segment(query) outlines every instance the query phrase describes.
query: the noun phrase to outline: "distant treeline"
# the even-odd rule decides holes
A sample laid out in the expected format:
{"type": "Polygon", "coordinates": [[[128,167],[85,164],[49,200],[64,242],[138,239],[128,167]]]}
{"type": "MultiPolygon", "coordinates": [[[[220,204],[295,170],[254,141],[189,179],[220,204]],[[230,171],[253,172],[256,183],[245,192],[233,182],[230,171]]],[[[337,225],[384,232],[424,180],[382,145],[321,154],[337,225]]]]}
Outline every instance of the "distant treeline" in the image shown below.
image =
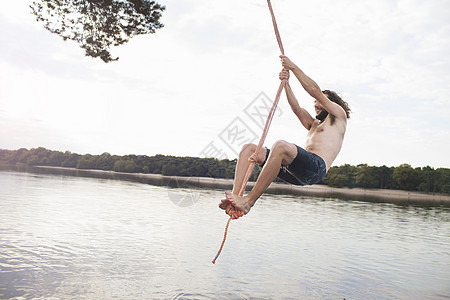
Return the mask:
{"type": "Polygon", "coordinates": [[[408,164],[403,164],[397,167],[390,167],[384,166],[378,167],[362,164],[355,166],[346,164],[338,167],[331,167],[322,182],[328,185],[335,187],[357,187],[368,188],[391,189],[397,189],[411,191],[418,191],[432,193],[445,193],[450,194],[450,169],[446,168],[441,168],[435,169],[429,166],[413,168],[408,164]]]}
{"type": "MultiPolygon", "coordinates": [[[[168,176],[186,176],[224,178],[233,178],[237,160],[220,160],[213,158],[183,157],[160,155],[151,156],[141,155],[127,155],[121,156],[104,153],[100,155],[94,155],[88,154],[82,155],[70,152],[53,151],[41,147],[28,150],[24,148],[17,150],[0,150],[0,162],[19,165],[64,167],[82,169],[94,169],[120,172],[161,174],[168,176]]],[[[332,167],[321,183],[334,187],[396,189],[434,193],[445,193],[450,194],[450,169],[444,168],[435,169],[430,167],[414,168],[407,164],[403,164],[397,167],[391,167],[383,166],[379,167],[363,164],[355,166],[347,165],[332,167]]],[[[250,179],[255,181],[261,170],[256,167],[250,179]]]]}
{"type": "Polygon", "coordinates": [[[45,166],[62,167],[82,169],[95,169],[120,172],[160,174],[168,176],[188,176],[203,177],[226,178],[234,178],[234,171],[237,160],[220,160],[213,158],[181,157],[161,155],[150,156],[142,155],[112,155],[106,152],[100,155],[94,155],[88,154],[82,155],[70,152],[53,151],[41,147],[28,150],[24,148],[17,150],[4,150],[0,149],[0,162],[4,162],[8,164],[20,164],[30,166],[45,166]]]}

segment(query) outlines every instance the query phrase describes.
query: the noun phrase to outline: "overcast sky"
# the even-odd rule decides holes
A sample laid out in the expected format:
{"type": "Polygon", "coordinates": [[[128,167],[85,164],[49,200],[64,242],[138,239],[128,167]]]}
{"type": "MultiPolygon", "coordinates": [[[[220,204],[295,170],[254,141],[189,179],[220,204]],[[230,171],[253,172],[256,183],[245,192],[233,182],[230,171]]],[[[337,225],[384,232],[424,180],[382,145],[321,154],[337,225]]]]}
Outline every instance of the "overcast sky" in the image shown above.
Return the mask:
{"type": "MultiPolygon", "coordinates": [[[[112,49],[113,56],[120,56],[119,61],[106,64],[102,61],[84,56],[84,52],[77,44],[50,33],[31,15],[28,1],[4,0],[0,16],[0,149],[32,148],[41,146],[54,150],[96,154],[104,153],[122,154],[235,157],[242,143],[258,140],[261,133],[261,117],[274,97],[279,84],[278,73],[281,69],[279,51],[265,0],[236,1],[170,0],[159,2],[167,7],[161,20],[165,27],[153,34],[133,38],[128,44],[112,49]]],[[[397,166],[405,162],[414,166],[450,167],[450,55],[450,2],[446,0],[421,1],[417,0],[338,0],[303,1],[293,0],[272,0],[286,54],[323,89],[335,90],[347,100],[352,110],[343,147],[334,165],[359,164],[397,166]]],[[[266,142],[269,147],[279,138],[303,146],[307,133],[291,111],[283,94],[266,142]]],[[[299,102],[313,114],[313,101],[292,75],[290,81],[299,102]]]]}

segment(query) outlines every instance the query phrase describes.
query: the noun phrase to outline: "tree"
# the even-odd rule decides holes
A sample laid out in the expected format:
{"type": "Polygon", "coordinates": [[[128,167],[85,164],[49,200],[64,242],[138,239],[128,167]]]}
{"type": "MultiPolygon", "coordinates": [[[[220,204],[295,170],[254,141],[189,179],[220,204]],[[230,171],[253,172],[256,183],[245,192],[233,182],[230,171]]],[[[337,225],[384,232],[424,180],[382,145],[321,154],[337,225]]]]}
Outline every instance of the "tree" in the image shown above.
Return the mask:
{"type": "Polygon", "coordinates": [[[82,156],[81,157],[78,162],[76,168],[79,169],[95,169],[96,167],[96,157],[92,155],[88,154],[82,156]]]}
{"type": "Polygon", "coordinates": [[[137,35],[153,33],[164,26],[159,20],[165,8],[154,1],[144,0],[42,0],[38,1],[34,1],[30,7],[37,21],[44,22],[44,28],[59,35],[65,40],[75,40],[85,52],[86,56],[97,57],[101,58],[105,62],[118,61],[118,57],[113,59],[109,51],[111,46],[117,46],[126,43],[133,37],[137,35]]]}
{"type": "Polygon", "coordinates": [[[81,155],[75,153],[71,153],[68,151],[66,151],[64,155],[65,155],[66,159],[62,162],[61,166],[63,167],[74,168],[77,166],[78,162],[81,157],[81,155]]]}
{"type": "Polygon", "coordinates": [[[384,165],[380,167],[378,167],[379,179],[379,188],[384,189],[395,189],[397,185],[393,179],[393,172],[395,168],[393,167],[388,167],[384,165]]]}
{"type": "MultiPolygon", "coordinates": [[[[32,164],[37,165],[47,165],[48,158],[51,152],[51,151],[47,149],[42,147],[37,147],[39,148],[33,148],[29,150],[30,155],[36,155],[38,158],[37,162],[33,160],[33,162],[32,164]]],[[[27,164],[31,165],[31,162],[30,164],[27,160],[27,164]]]]}
{"type": "Polygon", "coordinates": [[[29,158],[32,154],[28,149],[20,149],[18,150],[23,150],[18,152],[20,154],[17,157],[17,163],[27,163],[27,162],[29,158]]]}
{"type": "Polygon", "coordinates": [[[450,169],[442,168],[437,168],[435,174],[436,178],[435,189],[436,187],[436,192],[450,194],[450,169]]]}
{"type": "Polygon", "coordinates": [[[39,165],[40,160],[38,156],[34,154],[30,156],[27,159],[26,164],[30,166],[37,165],[39,165]]]}
{"type": "Polygon", "coordinates": [[[97,157],[97,158],[95,166],[97,169],[104,170],[112,170],[115,162],[113,157],[107,152],[106,152],[97,157]]]}
{"type": "Polygon", "coordinates": [[[393,173],[393,178],[397,183],[401,189],[406,190],[416,190],[419,183],[419,174],[417,170],[412,168],[409,164],[403,164],[397,167],[396,167],[393,173]]]}
{"type": "Polygon", "coordinates": [[[427,166],[420,169],[420,183],[417,188],[419,191],[430,192],[435,192],[434,176],[435,170],[429,166],[427,166]]]}
{"type": "Polygon", "coordinates": [[[161,174],[167,176],[174,176],[178,175],[179,169],[177,165],[177,164],[170,162],[172,163],[169,163],[165,164],[162,168],[161,174]]]}
{"type": "Polygon", "coordinates": [[[331,167],[322,181],[326,184],[331,186],[338,187],[348,187],[352,188],[355,186],[356,178],[355,180],[357,168],[346,163],[345,165],[337,167],[338,166],[331,167]]]}
{"type": "Polygon", "coordinates": [[[377,172],[377,168],[375,167],[368,166],[367,164],[357,165],[356,177],[355,178],[356,182],[356,186],[366,188],[375,188],[379,186],[379,172],[377,172]]]}
{"type": "Polygon", "coordinates": [[[48,158],[48,165],[53,166],[61,166],[63,161],[65,160],[65,158],[64,153],[63,153],[59,151],[52,151],[49,157],[48,158]]]}
{"type": "Polygon", "coordinates": [[[131,173],[133,172],[137,172],[141,171],[139,167],[140,166],[137,166],[133,159],[118,159],[114,164],[113,170],[117,172],[127,172],[131,173]]]}

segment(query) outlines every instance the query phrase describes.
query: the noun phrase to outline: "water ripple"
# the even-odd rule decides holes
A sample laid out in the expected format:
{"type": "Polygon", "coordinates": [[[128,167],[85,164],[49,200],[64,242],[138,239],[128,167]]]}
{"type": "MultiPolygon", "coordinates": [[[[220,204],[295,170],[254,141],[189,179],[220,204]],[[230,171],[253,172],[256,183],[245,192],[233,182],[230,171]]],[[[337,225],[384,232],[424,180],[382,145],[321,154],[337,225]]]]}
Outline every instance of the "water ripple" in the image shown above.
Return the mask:
{"type": "Polygon", "coordinates": [[[248,215],[231,223],[228,239],[216,265],[210,264],[220,244],[227,217],[216,206],[223,195],[223,191],[207,190],[171,189],[130,182],[110,180],[5,172],[0,172],[0,298],[29,299],[258,299],[266,298],[285,299],[448,299],[450,294],[450,225],[450,211],[446,208],[403,207],[389,204],[302,197],[264,195],[248,215]],[[178,195],[195,193],[202,195],[193,206],[176,206],[170,197],[174,192],[178,195]]]}

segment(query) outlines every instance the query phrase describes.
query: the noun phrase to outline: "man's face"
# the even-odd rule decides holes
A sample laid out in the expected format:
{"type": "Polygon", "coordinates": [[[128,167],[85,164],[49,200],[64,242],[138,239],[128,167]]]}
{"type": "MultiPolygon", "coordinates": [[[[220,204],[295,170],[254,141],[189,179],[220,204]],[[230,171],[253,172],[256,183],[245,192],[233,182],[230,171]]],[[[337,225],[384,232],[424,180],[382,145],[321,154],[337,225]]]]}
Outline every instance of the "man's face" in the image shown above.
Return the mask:
{"type": "Polygon", "coordinates": [[[323,108],[317,101],[316,99],[314,103],[314,107],[316,114],[316,116],[320,114],[323,110],[323,108]]]}

